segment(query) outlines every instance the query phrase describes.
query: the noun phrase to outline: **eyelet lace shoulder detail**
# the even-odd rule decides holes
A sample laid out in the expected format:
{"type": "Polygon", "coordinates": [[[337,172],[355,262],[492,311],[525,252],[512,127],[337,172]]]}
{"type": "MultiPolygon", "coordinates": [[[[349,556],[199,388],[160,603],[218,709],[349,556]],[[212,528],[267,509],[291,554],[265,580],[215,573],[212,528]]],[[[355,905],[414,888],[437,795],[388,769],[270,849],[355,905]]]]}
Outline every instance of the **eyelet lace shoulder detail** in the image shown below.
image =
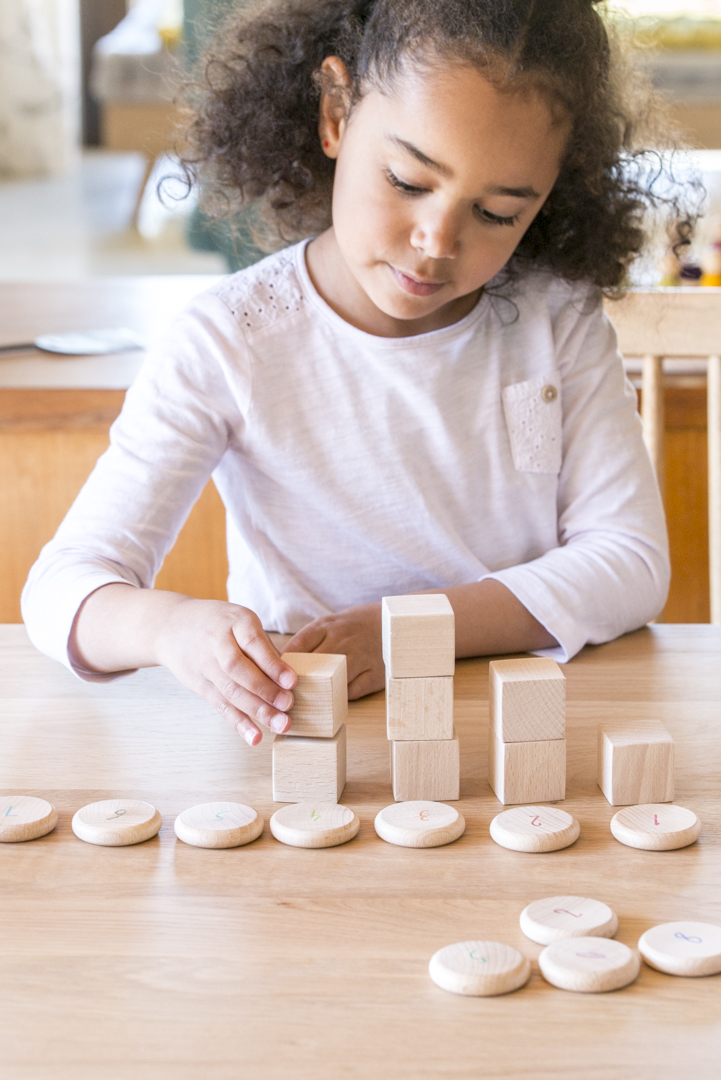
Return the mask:
{"type": "Polygon", "coordinates": [[[294,247],[272,255],[255,265],[231,275],[212,290],[226,303],[244,330],[251,333],[275,324],[290,314],[297,312],[303,307],[305,301],[294,266],[294,247]]]}

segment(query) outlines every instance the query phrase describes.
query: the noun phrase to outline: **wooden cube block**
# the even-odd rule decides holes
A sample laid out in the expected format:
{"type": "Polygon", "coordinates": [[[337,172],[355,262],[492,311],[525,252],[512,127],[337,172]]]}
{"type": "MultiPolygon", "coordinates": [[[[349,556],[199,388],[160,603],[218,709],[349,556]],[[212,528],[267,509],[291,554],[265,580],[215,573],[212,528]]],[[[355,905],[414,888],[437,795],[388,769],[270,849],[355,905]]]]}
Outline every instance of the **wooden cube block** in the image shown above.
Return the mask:
{"type": "Polygon", "coordinates": [[[382,601],[382,624],[383,656],[388,677],[392,679],[453,676],[455,667],[455,629],[454,612],[447,597],[441,594],[384,597],[382,601]]]}
{"type": "Polygon", "coordinates": [[[454,801],[460,798],[460,767],[458,738],[454,731],[452,740],[397,741],[391,742],[391,770],[394,800],[399,801],[421,800],[444,801],[454,801]]]}
{"type": "Polygon", "coordinates": [[[490,785],[502,804],[544,803],[565,799],[566,761],[566,739],[504,743],[489,724],[488,772],[490,785]]]}
{"type": "Polygon", "coordinates": [[[646,804],[672,801],[674,797],[674,739],[661,722],[633,722],[625,725],[598,725],[598,783],[610,805],[646,804]]]}
{"type": "Polygon", "coordinates": [[[293,691],[295,702],[289,713],[292,723],[289,735],[325,738],[333,737],[347,718],[348,699],[347,686],[347,667],[345,655],[314,653],[285,653],[281,658],[299,674],[298,682],[293,691]]]}
{"type": "Polygon", "coordinates": [[[346,779],[346,728],[344,723],[333,738],[301,737],[286,735],[276,735],[273,744],[273,800],[277,802],[302,802],[306,801],[337,802],[344,790],[346,779]]]}
{"type": "Polygon", "coordinates": [[[430,677],[426,678],[386,679],[387,736],[389,740],[444,740],[453,738],[453,687],[454,681],[452,677],[430,677]]]}
{"type": "Polygon", "coordinates": [[[492,661],[489,666],[489,708],[490,722],[500,740],[504,742],[525,742],[561,739],[565,738],[565,677],[555,660],[541,658],[520,658],[510,660],[492,661]]]}

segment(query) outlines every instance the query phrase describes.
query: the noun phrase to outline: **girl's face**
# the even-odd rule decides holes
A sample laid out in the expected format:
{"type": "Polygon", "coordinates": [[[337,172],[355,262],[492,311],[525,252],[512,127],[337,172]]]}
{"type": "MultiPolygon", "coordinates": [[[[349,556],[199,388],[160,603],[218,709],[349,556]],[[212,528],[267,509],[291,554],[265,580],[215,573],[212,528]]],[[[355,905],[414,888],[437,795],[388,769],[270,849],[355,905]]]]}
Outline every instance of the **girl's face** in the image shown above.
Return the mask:
{"type": "MultiPolygon", "coordinates": [[[[332,101],[324,94],[320,130],[324,152],[337,159],[333,193],[333,227],[309,247],[308,266],[320,292],[342,316],[365,331],[384,336],[407,336],[451,325],[473,308],[481,289],[506,263],[555,184],[568,132],[568,122],[552,114],[547,102],[534,90],[500,91],[471,66],[437,64],[397,78],[389,91],[370,90],[352,111],[348,122],[334,110],[332,101]]],[[[336,77],[345,73],[341,60],[327,59],[336,77]]]]}

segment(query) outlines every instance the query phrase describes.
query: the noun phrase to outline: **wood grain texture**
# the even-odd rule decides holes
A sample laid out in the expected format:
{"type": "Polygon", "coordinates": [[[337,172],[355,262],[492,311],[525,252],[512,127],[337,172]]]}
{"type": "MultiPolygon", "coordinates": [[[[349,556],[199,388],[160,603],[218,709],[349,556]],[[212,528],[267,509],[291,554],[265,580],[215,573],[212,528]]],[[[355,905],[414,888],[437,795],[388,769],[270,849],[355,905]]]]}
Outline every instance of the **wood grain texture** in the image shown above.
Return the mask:
{"type": "Polygon", "coordinates": [[[708,435],[709,566],[710,582],[710,619],[713,624],[721,624],[721,350],[717,349],[709,359],[708,368],[707,404],[708,414],[707,427],[708,435]]]}
{"type": "Polygon", "coordinates": [[[587,937],[612,938],[618,929],[618,916],[605,902],[585,897],[562,895],[535,900],[520,913],[520,926],[525,935],[535,942],[544,945],[568,938],[587,937]]]}
{"type": "Polygon", "coordinates": [[[0,842],[5,843],[23,842],[36,839],[46,835],[55,828],[58,818],[58,813],[55,807],[46,800],[29,796],[8,795],[0,797],[0,842]]]}
{"type": "Polygon", "coordinates": [[[455,680],[456,723],[461,746],[461,810],[467,829],[458,843],[426,850],[409,850],[382,842],[372,826],[375,815],[391,801],[383,692],[349,704],[346,800],[362,823],[352,843],[314,853],[295,850],[276,841],[269,828],[247,848],[206,852],[178,843],[171,823],[188,806],[222,799],[248,803],[271,819],[271,739],[253,748],[163,669],[150,669],[104,685],[84,683],[31,648],[21,626],[0,629],[0,792],[43,796],[58,808],[58,828],[32,843],[0,845],[0,899],[6,933],[0,934],[0,1012],[2,1016],[2,1070],[15,1080],[198,1080],[199,1070],[218,1080],[336,1080],[353,1071],[364,1080],[578,1080],[592,1074],[592,1080],[718,1080],[719,1011],[717,979],[673,979],[645,965],[636,984],[617,995],[571,995],[552,987],[538,974],[539,947],[521,934],[518,915],[532,899],[562,893],[599,897],[618,912],[620,941],[633,946],[651,925],[691,918],[721,925],[721,743],[718,738],[719,628],[661,625],[582,652],[564,668],[567,680],[568,809],[583,825],[577,844],[537,859],[496,846],[487,829],[500,807],[486,782],[488,661],[458,661],[455,680]],[[607,827],[614,812],[595,783],[597,723],[659,718],[676,739],[678,800],[696,811],[705,825],[698,843],[667,855],[629,849],[615,840],[607,827]],[[507,942],[529,956],[533,970],[527,988],[511,996],[474,1001],[443,992],[428,979],[428,959],[445,943],[479,939],[507,942]],[[158,807],[166,821],[156,839],[115,851],[80,843],[69,828],[73,812],[90,801],[123,796],[145,799],[158,807]]]}
{"type": "Polygon", "coordinates": [[[346,727],[343,723],[333,738],[323,738],[287,735],[276,735],[273,742],[272,769],[273,799],[277,802],[291,802],[296,803],[316,800],[332,803],[339,800],[346,784],[346,727]]]}
{"type": "Polygon", "coordinates": [[[298,682],[293,690],[294,704],[289,712],[292,722],[291,735],[324,738],[333,738],[346,719],[348,708],[347,677],[347,663],[345,655],[313,653],[284,653],[282,657],[298,674],[298,682]]]}
{"type": "Polygon", "coordinates": [[[453,735],[453,677],[429,677],[423,678],[386,679],[386,702],[387,736],[390,741],[407,740],[434,740],[451,739],[453,735]]]}
{"type": "Polygon", "coordinates": [[[667,728],[658,721],[644,722],[637,724],[628,724],[611,727],[599,724],[598,737],[598,783],[611,806],[670,801],[674,798],[674,742],[667,728]]]}
{"type": "Polygon", "coordinates": [[[544,978],[553,985],[561,989],[585,993],[595,993],[616,990],[629,985],[639,976],[640,960],[638,953],[621,942],[589,936],[557,941],[545,948],[539,958],[539,966],[544,978]]]}
{"type": "Polygon", "coordinates": [[[270,825],[271,832],[276,839],[289,846],[313,849],[333,847],[346,843],[356,836],[360,827],[360,819],[349,807],[316,801],[284,807],[276,811],[271,818],[270,825]]]}
{"type": "Polygon", "coordinates": [[[665,804],[650,804],[628,807],[615,814],[610,823],[610,829],[613,836],[626,846],[651,851],[675,850],[693,844],[698,838],[702,829],[702,823],[693,811],[683,807],[665,804]]]}
{"type": "Polygon", "coordinates": [[[376,816],[374,823],[377,834],[387,842],[401,847],[422,848],[438,847],[452,842],[459,838],[465,830],[465,820],[457,809],[442,803],[425,800],[419,800],[392,804],[382,809],[376,816]]]}
{"type": "Polygon", "coordinates": [[[384,597],[382,601],[382,626],[383,656],[388,678],[452,677],[455,666],[455,623],[453,610],[447,597],[443,594],[384,597]]]}
{"type": "Polygon", "coordinates": [[[121,798],[117,799],[103,800],[84,806],[75,813],[72,820],[72,830],[78,838],[90,844],[108,847],[120,847],[133,845],[144,842],[156,836],[162,824],[162,817],[155,807],[145,801],[121,798]]]}
{"type": "Polygon", "coordinates": [[[447,740],[400,741],[391,743],[391,777],[394,799],[399,802],[422,800],[439,801],[454,801],[460,798],[460,756],[458,736],[454,733],[454,738],[447,740]]]}
{"type": "Polygon", "coordinates": [[[455,943],[438,950],[432,957],[429,964],[429,973],[434,982],[442,989],[465,996],[495,996],[515,991],[527,983],[531,974],[531,962],[518,950],[503,943],[475,940],[455,943]]]}
{"type": "Polygon", "coordinates": [[[492,838],[496,843],[511,850],[538,853],[560,850],[569,846],[578,839],[580,832],[579,822],[571,815],[557,807],[541,806],[521,806],[499,813],[491,822],[489,831],[492,838]]]}
{"type": "Polygon", "coordinates": [[[527,742],[565,738],[565,678],[558,664],[547,658],[518,658],[510,660],[491,661],[489,668],[489,694],[490,722],[502,742],[527,742]]]}
{"type": "Polygon", "coordinates": [[[639,940],[638,947],[643,959],[653,968],[671,975],[690,977],[710,976],[721,973],[721,926],[702,922],[686,921],[676,921],[655,926],[646,931],[639,940]]]}
{"type": "Polygon", "coordinates": [[[500,740],[489,722],[488,733],[488,777],[490,786],[502,804],[551,802],[565,799],[566,781],[566,739],[559,739],[531,742],[514,742],[506,743],[500,740]]]}
{"type": "Polygon", "coordinates": [[[264,823],[262,816],[254,809],[244,804],[224,801],[207,803],[188,808],[175,818],[174,829],[177,838],[189,845],[203,848],[220,849],[242,846],[252,842],[262,834],[264,823]]]}

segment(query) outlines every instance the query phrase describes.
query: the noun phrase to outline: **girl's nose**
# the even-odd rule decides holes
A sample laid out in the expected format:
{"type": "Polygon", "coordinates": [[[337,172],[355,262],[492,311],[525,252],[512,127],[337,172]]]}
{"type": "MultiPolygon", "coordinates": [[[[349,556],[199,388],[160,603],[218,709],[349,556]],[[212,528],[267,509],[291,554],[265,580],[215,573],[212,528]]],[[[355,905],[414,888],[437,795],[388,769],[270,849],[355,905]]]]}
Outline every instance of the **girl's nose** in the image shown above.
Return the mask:
{"type": "Polygon", "coordinates": [[[433,259],[444,259],[456,257],[459,245],[458,226],[452,215],[439,213],[438,215],[426,215],[414,225],[411,235],[411,244],[414,249],[433,259]]]}

